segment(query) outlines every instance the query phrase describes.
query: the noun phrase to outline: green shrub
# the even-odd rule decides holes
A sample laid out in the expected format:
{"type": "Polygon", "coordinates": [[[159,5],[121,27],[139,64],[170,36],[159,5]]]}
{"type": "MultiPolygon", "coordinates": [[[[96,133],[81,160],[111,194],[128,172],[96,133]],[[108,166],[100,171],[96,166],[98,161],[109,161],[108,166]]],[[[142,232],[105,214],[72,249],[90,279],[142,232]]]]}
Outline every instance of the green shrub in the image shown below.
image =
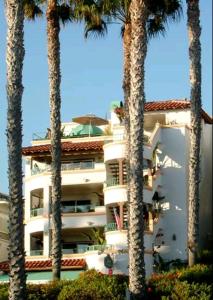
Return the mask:
{"type": "Polygon", "coordinates": [[[9,293],[8,292],[8,284],[0,284],[0,299],[3,300],[8,300],[9,293]]]}
{"type": "Polygon", "coordinates": [[[204,283],[211,284],[212,282],[213,274],[213,270],[212,266],[198,264],[191,267],[190,268],[188,267],[186,268],[181,270],[178,274],[180,275],[178,276],[181,281],[186,281],[189,283],[193,283],[191,282],[198,283],[204,283]]]}
{"type": "Polygon", "coordinates": [[[178,281],[177,281],[171,294],[170,299],[175,300],[180,300],[178,299],[185,300],[207,300],[211,300],[213,295],[212,292],[212,286],[202,283],[203,284],[195,283],[190,284],[185,281],[182,282],[178,281]]]}
{"type": "Polygon", "coordinates": [[[201,264],[212,264],[213,266],[213,250],[202,250],[198,255],[198,257],[197,262],[201,264]]]}
{"type": "Polygon", "coordinates": [[[62,281],[60,282],[52,282],[45,284],[31,284],[27,285],[27,299],[30,300],[46,299],[51,300],[56,300],[63,286],[64,282],[62,281]]]}
{"type": "Polygon", "coordinates": [[[81,274],[79,278],[73,281],[68,285],[64,286],[59,295],[58,300],[69,300],[73,299],[84,300],[120,300],[124,299],[126,287],[127,287],[127,276],[121,276],[115,275],[111,276],[105,275],[99,273],[94,270],[90,270],[81,274]]]}
{"type": "Polygon", "coordinates": [[[148,282],[148,291],[149,299],[161,299],[161,296],[169,296],[171,293],[178,279],[178,275],[176,273],[168,272],[169,273],[156,274],[152,275],[152,276],[148,282]]]}
{"type": "Polygon", "coordinates": [[[212,286],[213,270],[211,266],[203,265],[196,265],[192,267],[183,268],[180,270],[173,270],[169,272],[165,272],[160,274],[153,274],[148,283],[148,293],[149,299],[173,300],[180,299],[182,300],[189,299],[191,300],[200,299],[204,300],[213,299],[212,294],[212,286]]]}

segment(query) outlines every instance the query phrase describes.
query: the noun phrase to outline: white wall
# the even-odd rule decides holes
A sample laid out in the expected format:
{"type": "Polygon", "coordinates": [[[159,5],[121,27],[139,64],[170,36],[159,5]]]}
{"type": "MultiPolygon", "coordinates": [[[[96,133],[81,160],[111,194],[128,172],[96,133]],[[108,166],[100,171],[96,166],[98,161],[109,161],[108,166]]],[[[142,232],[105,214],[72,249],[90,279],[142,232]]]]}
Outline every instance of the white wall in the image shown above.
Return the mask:
{"type": "Polygon", "coordinates": [[[0,262],[7,261],[8,259],[8,241],[0,238],[0,262]]]}
{"type": "Polygon", "coordinates": [[[0,201],[0,262],[8,260],[8,212],[9,214],[8,209],[9,209],[7,201],[0,201]]]}
{"type": "Polygon", "coordinates": [[[199,235],[200,246],[205,248],[210,245],[212,238],[212,221],[213,211],[212,188],[212,125],[203,123],[202,131],[201,148],[201,172],[200,195],[200,237],[199,235]]]}
{"type": "Polygon", "coordinates": [[[104,190],[104,201],[105,205],[112,204],[110,203],[126,202],[127,200],[127,191],[126,186],[121,186],[117,185],[119,186],[106,187],[104,190]]]}
{"type": "MultiPolygon", "coordinates": [[[[104,265],[104,258],[106,257],[106,253],[101,253],[97,251],[95,251],[90,253],[86,253],[85,258],[89,269],[95,269],[100,272],[107,274],[108,274],[108,270],[104,265]]],[[[111,257],[113,261],[113,274],[124,274],[128,275],[129,270],[128,263],[128,255],[127,253],[123,253],[121,254],[110,254],[111,257]]],[[[145,254],[145,262],[146,276],[148,279],[153,271],[153,258],[152,254],[145,254]]]]}
{"type": "Polygon", "coordinates": [[[161,137],[163,146],[162,152],[159,156],[163,164],[162,171],[162,191],[166,198],[162,201],[165,203],[164,207],[162,223],[163,235],[164,233],[163,239],[164,245],[169,247],[169,252],[163,257],[167,259],[174,259],[179,258],[184,260],[187,259],[187,185],[186,162],[187,151],[185,135],[185,127],[180,127],[174,128],[163,128],[161,137]]]}
{"type": "Polygon", "coordinates": [[[180,111],[171,111],[166,114],[166,124],[185,124],[190,125],[190,110],[182,110],[180,111]]]}

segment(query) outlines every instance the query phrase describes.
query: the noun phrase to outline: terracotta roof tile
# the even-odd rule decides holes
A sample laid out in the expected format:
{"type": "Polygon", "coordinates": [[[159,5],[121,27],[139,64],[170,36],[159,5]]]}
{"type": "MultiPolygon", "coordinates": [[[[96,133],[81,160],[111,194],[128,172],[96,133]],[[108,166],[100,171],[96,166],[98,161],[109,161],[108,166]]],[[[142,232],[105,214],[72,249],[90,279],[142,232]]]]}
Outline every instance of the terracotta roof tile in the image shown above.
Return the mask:
{"type": "MultiPolygon", "coordinates": [[[[25,267],[27,271],[34,270],[51,270],[52,266],[52,261],[50,260],[39,260],[35,261],[26,261],[25,263],[25,267]]],[[[71,269],[75,268],[80,269],[84,269],[86,265],[86,263],[85,259],[62,259],[62,263],[61,266],[62,270],[65,269],[71,269]]],[[[8,272],[9,270],[9,266],[8,262],[1,262],[0,265],[0,271],[3,271],[8,272]]]]}
{"type": "Polygon", "coordinates": [[[185,100],[169,100],[167,101],[157,101],[149,102],[145,103],[145,110],[146,112],[151,111],[171,110],[183,109],[187,109],[190,108],[190,102],[185,100]]]}
{"type": "MultiPolygon", "coordinates": [[[[92,141],[88,142],[81,142],[77,143],[71,142],[62,142],[61,144],[61,148],[63,152],[68,152],[87,151],[93,150],[98,151],[103,151],[103,141],[92,141]]],[[[22,154],[25,155],[37,154],[42,153],[42,154],[47,153],[47,154],[50,153],[51,146],[50,144],[47,144],[43,145],[24,147],[22,149],[22,154]]]]}
{"type": "MultiPolygon", "coordinates": [[[[190,109],[190,101],[184,100],[166,100],[168,101],[163,101],[149,102],[145,103],[145,112],[157,111],[172,110],[179,110],[190,109]]],[[[213,119],[202,109],[202,116],[206,123],[212,124],[213,123],[213,119]]]]}

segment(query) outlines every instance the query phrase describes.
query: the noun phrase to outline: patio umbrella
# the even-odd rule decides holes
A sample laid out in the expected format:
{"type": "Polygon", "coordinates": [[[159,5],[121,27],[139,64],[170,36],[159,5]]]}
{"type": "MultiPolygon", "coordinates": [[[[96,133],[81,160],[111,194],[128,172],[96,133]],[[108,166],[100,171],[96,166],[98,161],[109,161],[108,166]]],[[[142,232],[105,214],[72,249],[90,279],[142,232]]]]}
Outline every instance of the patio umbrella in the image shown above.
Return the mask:
{"type": "Polygon", "coordinates": [[[99,127],[91,125],[85,125],[81,124],[79,125],[72,130],[72,134],[75,135],[102,135],[103,132],[99,127]]]}
{"type": "MultiPolygon", "coordinates": [[[[83,116],[73,118],[72,121],[83,125],[90,125],[90,126],[92,125],[97,126],[106,125],[108,124],[108,120],[95,116],[97,115],[92,114],[88,114],[83,116]]],[[[90,133],[89,131],[89,135],[90,137],[90,133]]]]}

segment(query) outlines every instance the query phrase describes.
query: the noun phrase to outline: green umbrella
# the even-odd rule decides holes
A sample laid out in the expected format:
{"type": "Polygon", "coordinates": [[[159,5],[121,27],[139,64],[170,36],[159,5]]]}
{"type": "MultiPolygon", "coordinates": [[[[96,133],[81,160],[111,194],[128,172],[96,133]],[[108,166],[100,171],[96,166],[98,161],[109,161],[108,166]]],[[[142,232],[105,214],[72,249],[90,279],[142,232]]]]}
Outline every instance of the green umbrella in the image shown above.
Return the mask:
{"type": "Polygon", "coordinates": [[[83,116],[77,117],[72,119],[72,121],[83,125],[89,125],[89,137],[91,133],[90,130],[91,129],[95,126],[97,128],[96,126],[106,125],[108,124],[108,120],[103,119],[93,114],[88,114],[83,116]]]}
{"type": "Polygon", "coordinates": [[[101,129],[96,126],[90,125],[79,125],[73,129],[72,132],[73,135],[100,135],[104,132],[101,129]]]}

